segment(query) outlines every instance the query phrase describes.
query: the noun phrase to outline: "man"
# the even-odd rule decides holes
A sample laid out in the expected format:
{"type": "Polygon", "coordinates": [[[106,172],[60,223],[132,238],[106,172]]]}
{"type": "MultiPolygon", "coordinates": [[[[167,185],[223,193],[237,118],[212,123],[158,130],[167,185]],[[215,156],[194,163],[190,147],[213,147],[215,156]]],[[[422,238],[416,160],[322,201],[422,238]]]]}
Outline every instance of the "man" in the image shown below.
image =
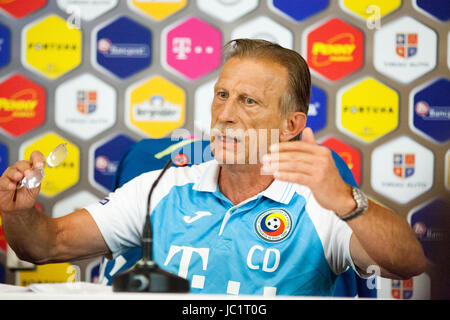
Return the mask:
{"type": "MultiPolygon", "coordinates": [[[[159,265],[190,280],[192,292],[242,294],[331,295],[337,275],[352,266],[361,276],[379,269],[382,277],[407,278],[422,273],[426,267],[423,251],[406,221],[390,210],[368,200],[359,189],[353,188],[342,180],[329,149],[317,144],[310,128],[305,128],[310,88],[310,75],[305,61],[295,52],[266,41],[238,39],[225,46],[225,62],[215,87],[212,106],[211,145],[215,160],[191,167],[169,169],[154,191],[150,210],[154,236],[154,258],[159,265]],[[270,148],[269,153],[261,146],[265,140],[270,148]],[[257,149],[251,141],[256,131],[257,149]],[[255,151],[259,154],[268,153],[262,158],[254,156],[255,151]]],[[[19,161],[7,169],[0,179],[0,209],[3,213],[3,226],[7,241],[20,258],[36,263],[58,262],[102,255],[116,257],[130,248],[138,246],[146,213],[146,201],[149,190],[159,171],[142,174],[111,194],[104,200],[60,218],[52,219],[32,208],[39,189],[19,189],[13,202],[16,185],[31,167],[41,165],[44,160],[42,153],[34,152],[29,161],[19,161]]]]}

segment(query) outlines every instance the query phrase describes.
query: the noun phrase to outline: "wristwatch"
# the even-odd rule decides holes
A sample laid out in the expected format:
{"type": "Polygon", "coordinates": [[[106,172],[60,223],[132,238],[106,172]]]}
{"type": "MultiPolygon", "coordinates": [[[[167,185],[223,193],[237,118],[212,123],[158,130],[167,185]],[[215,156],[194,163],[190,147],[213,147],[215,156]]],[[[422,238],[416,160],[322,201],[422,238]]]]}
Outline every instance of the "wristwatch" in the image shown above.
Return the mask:
{"type": "Polygon", "coordinates": [[[358,188],[354,187],[352,187],[352,194],[357,206],[353,211],[342,217],[339,218],[344,221],[348,221],[357,217],[364,213],[368,208],[368,199],[366,195],[358,188]]]}

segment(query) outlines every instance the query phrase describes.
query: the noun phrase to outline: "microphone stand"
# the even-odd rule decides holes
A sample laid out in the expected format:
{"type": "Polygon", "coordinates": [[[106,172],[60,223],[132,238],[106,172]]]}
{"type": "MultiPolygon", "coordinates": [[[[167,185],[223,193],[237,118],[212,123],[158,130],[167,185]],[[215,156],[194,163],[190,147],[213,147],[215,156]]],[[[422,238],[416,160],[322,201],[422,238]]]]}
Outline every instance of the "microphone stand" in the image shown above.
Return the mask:
{"type": "Polygon", "coordinates": [[[150,190],[147,200],[147,205],[146,218],[141,239],[142,257],[133,268],[118,275],[113,280],[113,292],[172,292],[185,293],[189,292],[190,286],[189,281],[183,278],[163,270],[153,260],[153,235],[150,214],[151,209],[150,204],[152,194],[156,186],[161,178],[173,162],[170,158],[153,184],[150,190]]]}

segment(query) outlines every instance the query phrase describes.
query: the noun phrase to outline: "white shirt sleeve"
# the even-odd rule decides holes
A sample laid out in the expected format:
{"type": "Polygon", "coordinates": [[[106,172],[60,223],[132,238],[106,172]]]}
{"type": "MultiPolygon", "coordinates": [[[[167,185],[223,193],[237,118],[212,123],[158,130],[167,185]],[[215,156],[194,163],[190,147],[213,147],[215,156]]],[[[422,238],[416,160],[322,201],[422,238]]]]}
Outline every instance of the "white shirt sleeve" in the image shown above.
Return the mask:
{"type": "Polygon", "coordinates": [[[145,173],[128,182],[114,192],[110,193],[105,199],[87,206],[85,209],[90,213],[97,225],[108,247],[113,254],[114,258],[121,254],[127,249],[133,247],[140,246],[140,240],[146,216],[147,197],[151,186],[161,170],[145,173]]]}
{"type": "Polygon", "coordinates": [[[352,267],[357,274],[363,277],[365,277],[355,265],[352,259],[350,249],[350,241],[353,231],[347,224],[336,216],[334,212],[325,209],[319,205],[311,191],[306,200],[306,209],[317,231],[323,247],[326,258],[331,268],[337,276],[348,269],[348,267],[352,267]]]}

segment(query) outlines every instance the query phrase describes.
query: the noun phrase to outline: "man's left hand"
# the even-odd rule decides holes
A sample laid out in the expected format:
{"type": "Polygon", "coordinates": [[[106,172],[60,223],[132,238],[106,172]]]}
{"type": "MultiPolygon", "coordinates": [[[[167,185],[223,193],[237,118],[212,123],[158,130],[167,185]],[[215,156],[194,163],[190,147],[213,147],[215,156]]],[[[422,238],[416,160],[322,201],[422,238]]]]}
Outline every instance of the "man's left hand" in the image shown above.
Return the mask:
{"type": "Polygon", "coordinates": [[[301,141],[294,141],[282,142],[272,145],[268,154],[264,156],[263,161],[262,174],[273,174],[275,179],[281,180],[307,186],[312,192],[316,200],[323,208],[334,211],[338,216],[343,216],[352,211],[356,207],[356,203],[353,199],[350,186],[343,181],[335,164],[333,159],[331,150],[316,143],[312,129],[308,127],[303,130],[301,141]]]}

